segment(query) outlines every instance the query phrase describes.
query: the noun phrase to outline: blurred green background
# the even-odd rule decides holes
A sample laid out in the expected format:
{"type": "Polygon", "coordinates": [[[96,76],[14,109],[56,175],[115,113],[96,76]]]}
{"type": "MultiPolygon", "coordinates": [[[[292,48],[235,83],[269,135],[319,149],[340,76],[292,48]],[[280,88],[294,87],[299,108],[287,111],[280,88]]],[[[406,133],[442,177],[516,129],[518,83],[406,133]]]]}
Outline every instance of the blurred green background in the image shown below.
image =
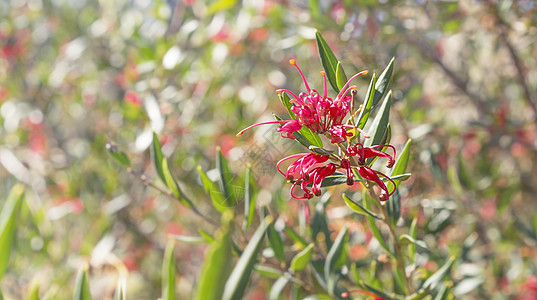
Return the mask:
{"type": "MultiPolygon", "coordinates": [[[[479,299],[531,299],[531,281],[537,273],[537,109],[537,10],[535,1],[365,1],[182,0],[155,1],[13,0],[0,2],[0,196],[1,205],[15,182],[25,183],[27,190],[11,264],[0,285],[6,299],[22,299],[33,282],[40,282],[42,294],[58,300],[71,298],[75,272],[85,260],[90,262],[92,295],[97,299],[111,299],[118,276],[117,265],[128,268],[128,293],[131,299],[157,299],[160,294],[160,268],[168,234],[196,235],[199,228],[212,229],[188,209],[144,185],[110,157],[104,145],[111,141],[130,156],[134,169],[156,180],[148,149],[155,130],[181,186],[205,214],[214,215],[195,170],[200,164],[211,176],[218,145],[234,171],[242,174],[246,163],[254,164],[254,176],[262,187],[258,201],[273,202],[284,216],[296,209],[284,179],[272,167],[280,158],[300,151],[298,146],[272,134],[273,128],[258,128],[237,139],[235,133],[247,126],[285,112],[274,90],[282,87],[295,91],[303,89],[301,79],[287,60],[295,58],[311,84],[320,89],[323,79],[315,42],[315,29],[319,30],[345,67],[347,75],[366,69],[371,73],[357,82],[359,98],[363,100],[371,74],[381,72],[393,56],[397,58],[391,84],[395,103],[392,112],[393,143],[399,150],[408,138],[413,138],[412,158],[408,168],[414,175],[400,188],[404,216],[418,215],[425,243],[437,252],[449,253],[466,245],[465,262],[453,271],[456,298],[479,299]]],[[[205,245],[177,244],[178,290],[183,297],[191,297],[204,255],[205,245]]],[[[263,289],[270,281],[257,280],[247,298],[264,299],[263,289]]],[[[329,206],[335,211],[345,205],[337,195],[329,206]]],[[[355,250],[367,255],[364,247],[355,250]]]]}

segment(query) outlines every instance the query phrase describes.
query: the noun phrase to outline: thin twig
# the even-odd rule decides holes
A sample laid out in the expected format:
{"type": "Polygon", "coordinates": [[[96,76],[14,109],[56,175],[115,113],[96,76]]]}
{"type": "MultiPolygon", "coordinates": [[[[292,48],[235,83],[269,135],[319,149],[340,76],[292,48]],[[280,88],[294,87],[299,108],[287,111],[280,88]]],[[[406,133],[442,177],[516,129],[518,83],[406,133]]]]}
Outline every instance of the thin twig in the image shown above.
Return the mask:
{"type": "MultiPolygon", "coordinates": [[[[128,172],[133,176],[138,179],[144,183],[144,185],[148,186],[166,195],[172,199],[176,200],[180,199],[176,198],[170,190],[165,190],[156,185],[148,179],[146,175],[140,172],[135,171],[131,168],[128,168],[128,172]]],[[[215,226],[219,226],[219,223],[209,217],[206,216],[201,213],[196,207],[192,206],[190,207],[189,207],[195,214],[201,217],[207,221],[211,224],[215,226]]]]}

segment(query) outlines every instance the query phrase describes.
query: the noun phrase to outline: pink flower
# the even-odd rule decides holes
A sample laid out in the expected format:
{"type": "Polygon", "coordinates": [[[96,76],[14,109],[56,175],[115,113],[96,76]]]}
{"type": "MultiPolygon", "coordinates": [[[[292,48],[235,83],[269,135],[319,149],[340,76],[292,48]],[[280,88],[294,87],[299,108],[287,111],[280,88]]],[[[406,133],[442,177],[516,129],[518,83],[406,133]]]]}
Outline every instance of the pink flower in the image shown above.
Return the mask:
{"type": "Polygon", "coordinates": [[[277,164],[278,171],[290,181],[295,181],[290,191],[291,196],[296,199],[309,199],[313,197],[313,194],[320,197],[321,193],[320,188],[323,181],[326,177],[334,174],[337,166],[333,163],[326,163],[330,157],[326,155],[321,155],[314,153],[302,153],[287,157],[279,161],[277,164]],[[290,165],[285,173],[281,171],[280,164],[285,161],[291,159],[296,158],[300,157],[290,165]],[[293,193],[293,189],[300,183],[301,188],[304,192],[303,196],[295,196],[293,193]],[[311,192],[308,187],[311,183],[311,192]]]}
{"type": "Polygon", "coordinates": [[[358,143],[355,145],[348,147],[347,154],[350,157],[356,157],[356,159],[358,166],[351,166],[350,162],[346,159],[342,159],[340,167],[346,170],[347,180],[347,185],[352,185],[353,181],[351,168],[357,168],[358,174],[363,178],[374,182],[385,192],[378,197],[382,201],[386,201],[396,191],[396,186],[394,181],[386,175],[379,171],[374,170],[364,164],[366,164],[366,159],[376,157],[381,157],[388,158],[387,167],[390,168],[394,165],[395,160],[392,156],[376,149],[377,148],[390,147],[393,151],[395,157],[395,148],[390,145],[378,145],[370,147],[364,147],[362,144],[358,143]],[[395,187],[391,192],[388,188],[379,175],[390,181],[395,187]]]}
{"type": "Polygon", "coordinates": [[[350,111],[350,102],[353,98],[347,94],[357,87],[353,86],[349,87],[350,82],[357,77],[361,75],[367,74],[368,71],[363,71],[352,76],[334,99],[327,96],[327,81],[325,72],[320,72],[324,80],[324,89],[322,97],[316,90],[310,88],[301,70],[294,59],[290,59],[289,63],[296,67],[306,87],[306,93],[302,92],[298,96],[289,90],[281,89],[277,91],[278,93],[287,92],[292,98],[290,101],[293,105],[290,110],[295,114],[296,120],[287,120],[259,123],[248,127],[237,134],[237,137],[241,135],[247,130],[256,126],[268,124],[283,124],[278,131],[282,133],[282,137],[295,139],[294,131],[300,130],[304,125],[317,134],[327,134],[331,138],[331,142],[337,144],[346,141],[348,136],[352,136],[352,134],[346,132],[345,127],[355,127],[348,125],[343,125],[344,119],[350,111]]]}

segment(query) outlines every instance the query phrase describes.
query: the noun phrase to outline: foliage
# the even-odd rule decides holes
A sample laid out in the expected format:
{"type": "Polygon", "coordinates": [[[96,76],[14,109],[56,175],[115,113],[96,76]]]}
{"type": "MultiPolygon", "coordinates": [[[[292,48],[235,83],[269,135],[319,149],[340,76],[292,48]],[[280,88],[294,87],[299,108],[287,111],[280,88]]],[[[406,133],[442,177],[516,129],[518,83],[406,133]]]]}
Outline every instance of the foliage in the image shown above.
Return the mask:
{"type": "MultiPolygon", "coordinates": [[[[24,0],[0,3],[0,238],[0,299],[69,299],[73,298],[124,299],[189,298],[327,299],[331,298],[440,299],[530,299],[535,296],[537,225],[535,190],[537,152],[536,67],[534,42],[537,38],[534,1],[403,2],[399,1],[310,1],[308,6],[297,2],[257,1],[70,1],[24,0]],[[395,165],[385,173],[397,183],[397,191],[383,204],[379,203],[377,184],[357,180],[350,188],[345,185],[347,177],[337,173],[323,181],[322,196],[305,201],[289,199],[290,184],[275,170],[276,161],[292,153],[334,151],[328,140],[305,128],[295,134],[299,143],[280,138],[275,126],[260,127],[239,139],[234,136],[240,129],[257,122],[294,118],[287,93],[277,94],[275,89],[303,90],[302,82],[286,61],[296,58],[311,86],[322,87],[321,68],[327,73],[328,87],[338,91],[351,75],[368,67],[370,73],[356,79],[356,105],[364,104],[356,118],[357,126],[371,136],[367,146],[391,144],[397,149],[395,165]]],[[[381,159],[369,158],[368,165],[382,171],[381,159]]],[[[348,142],[362,138],[356,129],[348,142]]]]}

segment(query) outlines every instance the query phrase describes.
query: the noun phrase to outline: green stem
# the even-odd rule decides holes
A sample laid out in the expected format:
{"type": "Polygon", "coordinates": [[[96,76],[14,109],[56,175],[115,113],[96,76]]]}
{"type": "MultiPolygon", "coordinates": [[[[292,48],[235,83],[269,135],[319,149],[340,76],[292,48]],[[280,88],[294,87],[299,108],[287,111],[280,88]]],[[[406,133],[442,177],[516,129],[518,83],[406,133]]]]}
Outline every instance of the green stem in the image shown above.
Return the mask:
{"type": "Polygon", "coordinates": [[[389,219],[388,213],[385,206],[380,204],[381,209],[384,216],[383,221],[389,229],[389,234],[393,241],[395,250],[396,258],[396,264],[403,276],[405,282],[407,294],[408,295],[414,292],[414,290],[410,281],[406,274],[404,262],[402,254],[401,248],[396,235],[391,223],[389,219]]]}

